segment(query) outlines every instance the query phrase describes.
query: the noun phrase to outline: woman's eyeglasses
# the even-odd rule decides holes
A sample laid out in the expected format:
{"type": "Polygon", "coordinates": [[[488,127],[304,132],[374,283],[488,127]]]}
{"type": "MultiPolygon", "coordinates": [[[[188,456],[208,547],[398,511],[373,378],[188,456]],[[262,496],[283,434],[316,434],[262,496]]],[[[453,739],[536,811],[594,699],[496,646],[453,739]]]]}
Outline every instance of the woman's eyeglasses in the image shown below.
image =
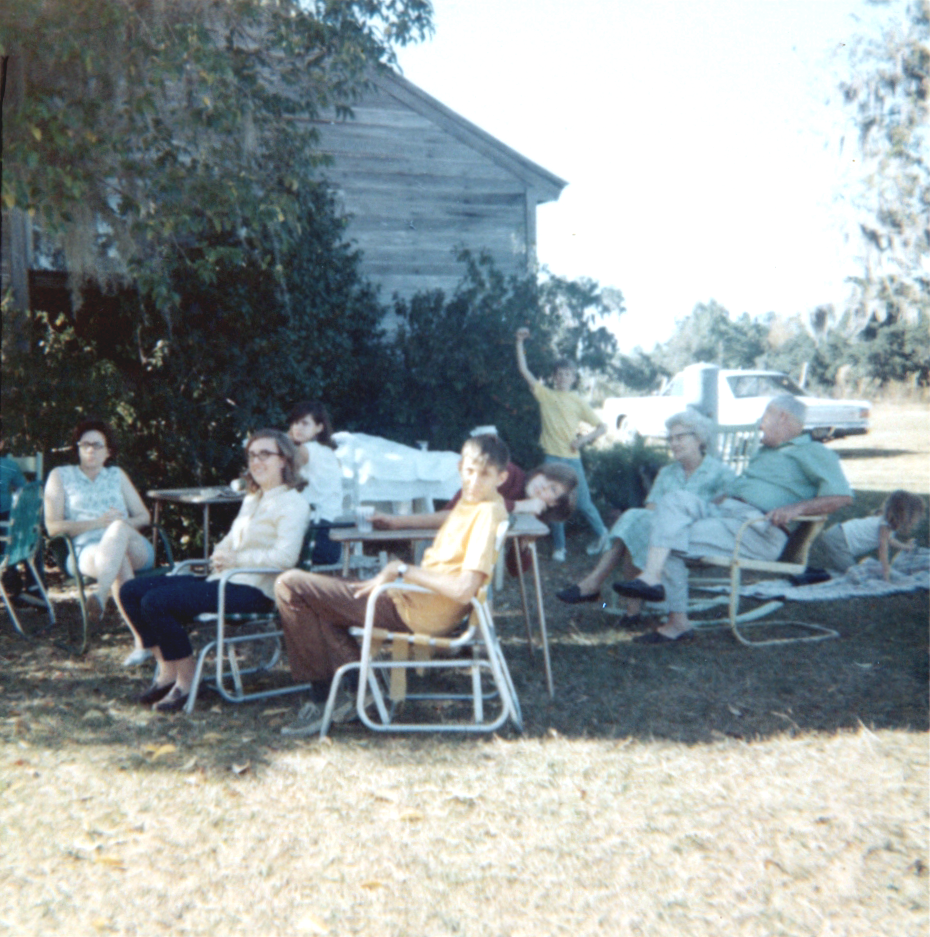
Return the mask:
{"type": "Polygon", "coordinates": [[[257,461],[263,463],[267,462],[269,458],[276,456],[281,457],[281,453],[277,451],[265,450],[261,450],[257,451],[249,451],[247,454],[247,461],[250,462],[257,461]]]}
{"type": "Polygon", "coordinates": [[[79,449],[91,451],[98,451],[106,448],[106,444],[98,442],[79,442],[78,447],[79,449]]]}

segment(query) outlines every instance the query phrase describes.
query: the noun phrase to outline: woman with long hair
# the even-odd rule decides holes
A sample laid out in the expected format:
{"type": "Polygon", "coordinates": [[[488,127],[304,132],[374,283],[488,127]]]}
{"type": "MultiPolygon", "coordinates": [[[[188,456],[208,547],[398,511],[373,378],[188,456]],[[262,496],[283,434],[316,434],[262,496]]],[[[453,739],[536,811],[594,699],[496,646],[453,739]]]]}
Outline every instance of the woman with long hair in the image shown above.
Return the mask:
{"type": "MultiPolygon", "coordinates": [[[[299,483],[295,467],[295,448],[287,436],[276,429],[263,429],[250,436],[245,447],[248,470],[246,477],[248,492],[229,533],[216,545],[210,558],[211,574],[205,579],[185,575],[132,580],[124,584],[119,594],[124,610],[141,636],[144,647],[151,649],[159,664],[154,682],[138,701],[163,712],[181,711],[187,701],[195,672],[195,661],[185,625],[203,613],[217,611],[220,575],[230,569],[265,568],[285,570],[296,565],[309,518],[309,507],[296,489],[299,483]]],[[[246,573],[225,585],[225,610],[231,613],[255,613],[269,611],[273,606],[275,574],[246,573]]]]}

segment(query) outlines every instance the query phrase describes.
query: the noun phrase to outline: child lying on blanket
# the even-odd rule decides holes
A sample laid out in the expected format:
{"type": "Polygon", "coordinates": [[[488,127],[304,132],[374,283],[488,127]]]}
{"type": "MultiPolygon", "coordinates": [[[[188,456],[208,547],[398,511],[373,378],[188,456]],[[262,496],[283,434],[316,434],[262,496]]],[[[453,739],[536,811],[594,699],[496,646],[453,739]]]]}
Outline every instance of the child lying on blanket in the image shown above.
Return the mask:
{"type": "Polygon", "coordinates": [[[923,499],[903,490],[895,490],[884,502],[880,511],[868,517],[851,519],[828,529],[822,536],[821,540],[827,552],[827,567],[843,573],[854,565],[861,556],[877,549],[885,581],[890,580],[890,569],[889,548],[910,551],[915,547],[915,539],[906,539],[922,518],[925,510],[923,499]]]}

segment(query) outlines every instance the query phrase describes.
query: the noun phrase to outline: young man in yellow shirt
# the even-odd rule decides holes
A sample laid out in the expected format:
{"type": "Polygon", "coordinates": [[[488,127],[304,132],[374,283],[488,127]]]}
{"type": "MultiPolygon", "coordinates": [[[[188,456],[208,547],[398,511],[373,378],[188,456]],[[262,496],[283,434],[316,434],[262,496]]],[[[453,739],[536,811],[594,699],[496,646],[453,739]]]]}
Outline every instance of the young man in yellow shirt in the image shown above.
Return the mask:
{"type": "MultiPolygon", "coordinates": [[[[462,618],[470,602],[488,583],[496,560],[495,542],[499,525],[508,517],[498,487],[506,481],[509,453],[506,444],[495,435],[472,436],[463,446],[459,467],[463,495],[439,530],[432,546],[426,551],[420,567],[391,560],[377,576],[362,583],[292,569],[278,577],[275,586],[275,598],[281,618],[290,667],[296,681],[313,683],[312,700],[301,709],[297,722],[281,730],[290,736],[318,732],[332,679],[339,666],[359,659],[359,646],[347,629],[364,624],[368,595],[379,585],[400,580],[430,589],[432,594],[388,591],[378,596],[374,625],[387,630],[437,634],[449,633],[462,618]]],[[[342,721],[355,710],[355,701],[347,697],[337,706],[333,720],[342,721]]]]}

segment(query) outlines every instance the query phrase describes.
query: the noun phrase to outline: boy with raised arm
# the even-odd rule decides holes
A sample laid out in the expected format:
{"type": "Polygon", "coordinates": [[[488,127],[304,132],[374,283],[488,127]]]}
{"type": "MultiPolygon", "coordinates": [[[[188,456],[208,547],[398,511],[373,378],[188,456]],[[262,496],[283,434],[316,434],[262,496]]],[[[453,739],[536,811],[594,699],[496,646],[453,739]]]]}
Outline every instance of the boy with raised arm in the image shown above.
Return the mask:
{"type": "MultiPolygon", "coordinates": [[[[588,555],[598,555],[609,546],[608,532],[591,498],[580,456],[580,449],[603,435],[607,428],[590,406],[571,390],[577,377],[575,365],[567,359],[561,359],[556,363],[553,379],[554,388],[549,388],[529,371],[525,357],[524,342],[530,335],[529,329],[521,328],[516,333],[516,353],[518,368],[539,405],[542,428],[539,442],[545,453],[544,461],[562,463],[573,469],[578,478],[576,506],[588,522],[597,538],[587,549],[588,555]],[[594,428],[584,436],[578,431],[583,422],[594,428]]],[[[563,563],[566,557],[564,523],[552,523],[550,527],[553,538],[552,560],[563,563]]]]}
{"type": "MultiPolygon", "coordinates": [[[[450,632],[462,618],[469,603],[488,582],[494,565],[497,529],[508,516],[497,488],[506,481],[509,453],[506,444],[495,435],[472,436],[463,446],[459,467],[463,495],[439,530],[432,546],[426,551],[420,567],[393,560],[375,577],[361,583],[292,569],[278,577],[275,586],[275,598],[281,618],[292,675],[296,681],[313,683],[312,698],[300,711],[297,722],[281,730],[286,735],[303,735],[318,732],[332,680],[339,666],[359,659],[359,646],[347,629],[364,625],[368,595],[381,584],[400,580],[432,590],[430,594],[388,590],[377,599],[374,623],[377,628],[441,635],[450,632]]],[[[333,715],[334,721],[345,721],[355,710],[355,699],[347,696],[338,703],[333,715]]]]}

